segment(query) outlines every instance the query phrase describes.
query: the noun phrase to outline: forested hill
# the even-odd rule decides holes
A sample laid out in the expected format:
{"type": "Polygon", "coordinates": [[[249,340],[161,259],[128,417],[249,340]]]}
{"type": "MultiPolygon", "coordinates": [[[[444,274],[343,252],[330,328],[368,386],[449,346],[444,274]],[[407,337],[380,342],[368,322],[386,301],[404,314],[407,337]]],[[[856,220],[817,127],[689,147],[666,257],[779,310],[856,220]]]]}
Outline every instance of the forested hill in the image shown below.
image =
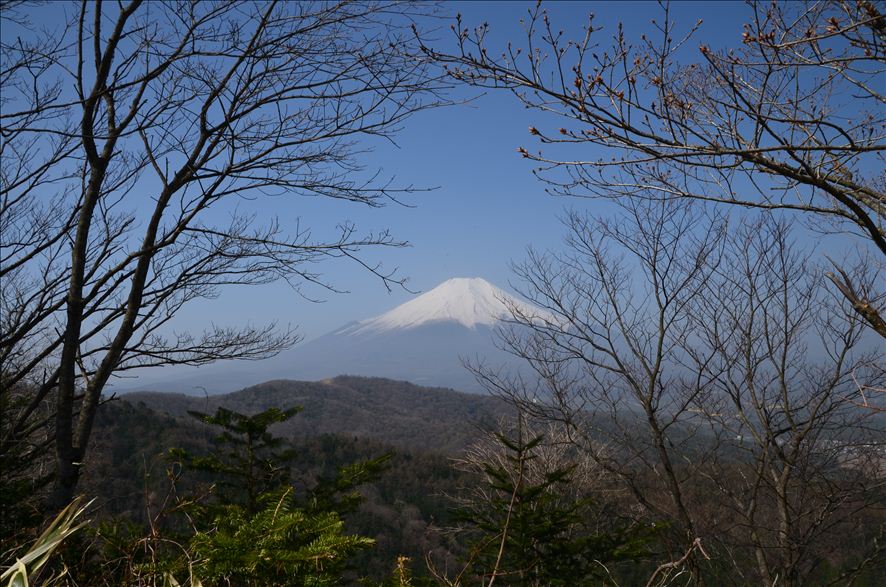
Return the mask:
{"type": "MultiPolygon", "coordinates": [[[[188,410],[213,413],[218,406],[252,415],[272,407],[302,406],[304,410],[292,419],[272,427],[275,435],[290,439],[295,450],[290,464],[297,487],[303,488],[321,478],[331,478],[339,467],[387,454],[391,456],[379,478],[361,487],[364,502],[345,518],[348,531],[373,538],[377,545],[352,560],[360,574],[380,580],[388,574],[400,554],[410,557],[412,570],[419,576],[426,574],[424,559],[431,552],[440,565],[453,565],[461,547],[436,529],[451,525],[454,504],[448,496],[477,481],[454,469],[450,459],[479,437],[480,426],[489,427],[508,411],[503,402],[487,396],[464,394],[447,389],[425,388],[393,380],[352,377],[340,377],[322,382],[272,381],[229,394],[206,397],[147,392],[130,393],[104,404],[97,414],[96,429],[82,488],[84,494],[95,498],[101,520],[124,519],[139,524],[147,524],[146,512],[159,512],[170,489],[168,449],[178,446],[193,454],[206,455],[218,449],[216,430],[187,415],[188,410]]],[[[189,473],[176,482],[176,491],[182,495],[192,494],[200,483],[214,480],[189,473]]]]}
{"type": "Polygon", "coordinates": [[[458,392],[450,389],[422,387],[405,382],[379,378],[341,376],[317,382],[282,380],[270,381],[229,394],[201,397],[171,393],[135,392],[120,396],[127,403],[142,404],[156,411],[178,417],[186,416],[188,410],[211,413],[219,406],[249,415],[273,407],[303,406],[303,412],[275,429],[277,434],[293,438],[306,438],[324,434],[337,434],[379,441],[403,449],[452,453],[465,447],[476,437],[479,428],[490,429],[497,420],[509,412],[509,408],[496,398],[458,392]]]}

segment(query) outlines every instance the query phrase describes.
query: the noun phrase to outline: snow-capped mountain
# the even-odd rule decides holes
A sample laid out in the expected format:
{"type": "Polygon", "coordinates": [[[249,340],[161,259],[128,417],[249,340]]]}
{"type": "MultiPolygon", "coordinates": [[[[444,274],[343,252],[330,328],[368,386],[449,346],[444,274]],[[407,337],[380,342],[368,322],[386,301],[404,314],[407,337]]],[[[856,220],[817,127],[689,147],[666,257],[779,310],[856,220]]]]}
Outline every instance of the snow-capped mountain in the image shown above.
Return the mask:
{"type": "Polygon", "coordinates": [[[494,327],[504,318],[511,316],[512,309],[529,316],[544,316],[541,311],[515,298],[481,278],[453,278],[382,315],[346,325],[328,334],[298,346],[277,358],[266,372],[267,376],[303,380],[320,379],[341,374],[388,377],[425,385],[445,386],[467,391],[479,391],[479,386],[463,364],[463,360],[500,365],[514,362],[513,357],[497,348],[494,343],[494,327]]]}
{"type": "Polygon", "coordinates": [[[482,278],[452,278],[429,291],[379,316],[348,325],[336,332],[340,334],[361,335],[376,334],[397,329],[404,330],[423,326],[438,322],[452,322],[474,330],[479,326],[492,327],[503,318],[511,316],[512,307],[523,313],[536,314],[537,310],[511,296],[482,278]]]}
{"type": "MultiPolygon", "coordinates": [[[[255,363],[223,364],[200,367],[199,372],[127,386],[129,390],[175,391],[187,393],[224,393],[273,379],[318,380],[343,375],[375,376],[409,381],[418,385],[450,387],[462,391],[482,391],[473,376],[463,365],[463,359],[475,364],[482,361],[491,366],[517,368],[519,364],[514,357],[494,346],[494,327],[512,314],[512,309],[525,316],[547,317],[544,312],[515,298],[482,278],[453,278],[379,316],[348,324],[323,336],[301,344],[271,359],[255,363]]],[[[126,391],[125,382],[117,390],[126,391]]]]}

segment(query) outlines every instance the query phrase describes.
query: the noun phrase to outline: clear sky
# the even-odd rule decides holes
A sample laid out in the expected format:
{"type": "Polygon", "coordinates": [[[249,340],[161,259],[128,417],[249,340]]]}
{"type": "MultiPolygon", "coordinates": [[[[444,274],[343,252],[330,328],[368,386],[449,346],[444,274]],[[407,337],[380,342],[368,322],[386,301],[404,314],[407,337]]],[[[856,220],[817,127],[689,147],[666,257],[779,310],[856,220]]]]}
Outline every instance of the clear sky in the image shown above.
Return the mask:
{"type": "MultiPolygon", "coordinates": [[[[542,249],[560,246],[562,232],[558,218],[568,205],[607,212],[604,202],[555,198],[544,193],[544,185],[532,176],[532,165],[516,153],[517,146],[531,146],[528,126],[539,123],[538,114],[528,111],[505,91],[481,96],[477,90],[455,89],[452,98],[475,98],[472,103],[422,112],[407,120],[395,146],[386,143],[372,144],[374,151],[363,159],[369,168],[376,166],[403,185],[438,188],[410,197],[411,208],[392,205],[379,209],[367,209],[340,202],[274,199],[265,210],[278,214],[284,223],[298,217],[320,235],[344,220],[352,220],[364,229],[390,228],[396,237],[410,241],[410,249],[367,251],[367,259],[376,260],[408,277],[410,289],[424,291],[453,276],[481,276],[506,289],[511,278],[509,263],[521,259],[528,244],[542,249]]],[[[314,288],[307,291],[326,300],[318,305],[299,298],[285,285],[229,290],[221,298],[189,308],[178,324],[198,328],[209,320],[263,323],[272,320],[299,326],[300,333],[309,340],[346,323],[379,314],[411,298],[411,293],[399,289],[389,294],[378,280],[350,262],[335,262],[323,267],[326,276],[338,287],[352,291],[348,294],[331,294],[314,288]]],[[[650,30],[650,20],[662,15],[655,2],[567,2],[546,4],[554,22],[577,32],[592,11],[597,25],[602,25],[600,44],[607,44],[620,20],[637,35],[650,30]]],[[[740,43],[741,26],[748,16],[747,6],[738,2],[675,2],[670,8],[680,30],[687,30],[701,17],[704,21],[695,44],[740,43]]],[[[466,25],[490,23],[490,46],[503,48],[509,40],[520,42],[524,37],[519,20],[534,3],[512,2],[443,3],[440,13],[450,18],[460,11],[466,25]]],[[[447,20],[440,22],[438,47],[451,47],[453,37],[447,20]]],[[[586,159],[596,155],[583,153],[586,159]]]]}

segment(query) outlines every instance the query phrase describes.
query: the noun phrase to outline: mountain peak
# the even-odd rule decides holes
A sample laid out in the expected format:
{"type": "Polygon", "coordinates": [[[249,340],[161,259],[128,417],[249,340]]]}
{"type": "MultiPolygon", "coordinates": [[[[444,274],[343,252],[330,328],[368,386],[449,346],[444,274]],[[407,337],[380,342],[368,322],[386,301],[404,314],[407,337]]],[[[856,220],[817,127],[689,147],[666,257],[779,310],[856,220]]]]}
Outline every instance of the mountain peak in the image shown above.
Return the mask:
{"type": "Polygon", "coordinates": [[[524,309],[528,306],[480,277],[456,277],[445,281],[429,291],[405,303],[382,315],[357,323],[350,331],[354,334],[364,334],[401,329],[408,329],[434,322],[456,322],[468,328],[475,328],[479,325],[490,326],[510,315],[509,308],[515,305],[524,309]]]}

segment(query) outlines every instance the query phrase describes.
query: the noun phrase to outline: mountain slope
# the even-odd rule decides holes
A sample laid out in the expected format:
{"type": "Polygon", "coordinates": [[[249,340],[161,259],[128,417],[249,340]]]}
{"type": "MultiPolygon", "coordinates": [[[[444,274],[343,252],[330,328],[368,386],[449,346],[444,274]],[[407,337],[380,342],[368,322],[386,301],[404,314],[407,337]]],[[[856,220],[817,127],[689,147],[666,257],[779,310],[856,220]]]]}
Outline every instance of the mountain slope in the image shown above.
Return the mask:
{"type": "Polygon", "coordinates": [[[308,380],[325,378],[344,374],[402,379],[421,385],[442,386],[467,391],[482,391],[473,376],[463,365],[464,360],[514,368],[518,365],[512,356],[495,347],[494,328],[515,309],[525,315],[542,315],[541,311],[520,301],[481,278],[454,278],[382,315],[348,325],[297,347],[268,362],[264,376],[308,380]]]}
{"type": "Polygon", "coordinates": [[[471,330],[479,326],[493,327],[502,319],[511,315],[511,309],[515,308],[525,313],[539,313],[535,309],[511,296],[482,278],[452,278],[442,283],[433,289],[379,316],[340,329],[336,334],[362,335],[376,334],[396,330],[406,330],[441,322],[458,324],[471,330]]]}

